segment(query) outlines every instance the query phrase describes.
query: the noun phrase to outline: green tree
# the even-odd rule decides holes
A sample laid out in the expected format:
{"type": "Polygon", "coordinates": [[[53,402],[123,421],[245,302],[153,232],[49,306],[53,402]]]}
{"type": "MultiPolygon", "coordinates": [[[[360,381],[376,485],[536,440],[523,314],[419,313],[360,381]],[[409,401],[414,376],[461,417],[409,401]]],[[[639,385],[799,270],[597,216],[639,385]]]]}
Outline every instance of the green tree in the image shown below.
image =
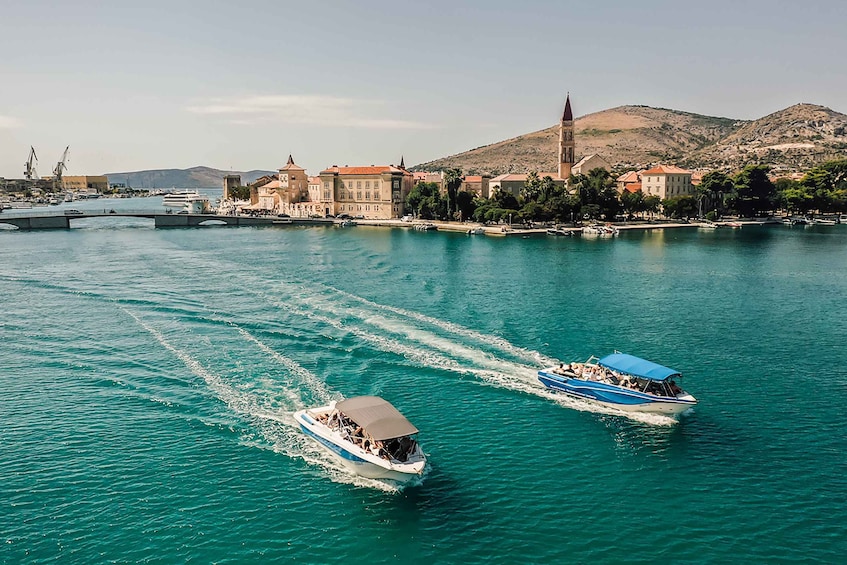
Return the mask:
{"type": "Polygon", "coordinates": [[[624,190],[620,197],[622,209],[627,215],[627,219],[632,219],[636,213],[644,212],[644,195],[642,191],[631,192],[624,190]]]}
{"type": "Polygon", "coordinates": [[[445,204],[442,198],[438,183],[433,183],[421,182],[414,186],[407,196],[406,201],[406,208],[413,211],[413,215],[426,219],[435,219],[443,215],[445,208],[445,204]]]}
{"type": "Polygon", "coordinates": [[[698,212],[698,204],[696,196],[685,195],[664,199],[661,204],[666,215],[673,218],[688,218],[696,216],[698,212]]]}
{"type": "Polygon", "coordinates": [[[456,203],[458,212],[459,220],[463,221],[472,218],[475,211],[478,205],[477,203],[476,196],[473,192],[465,191],[459,191],[456,196],[456,203]]]}
{"type": "Polygon", "coordinates": [[[448,219],[453,219],[453,212],[457,209],[456,204],[456,198],[458,190],[463,181],[463,174],[461,168],[450,168],[443,172],[443,180],[446,192],[446,199],[447,215],[448,219]]]}
{"type": "Polygon", "coordinates": [[[742,216],[751,217],[760,215],[775,208],[776,188],[767,176],[771,168],[766,165],[748,165],[734,177],[734,189],[730,201],[733,208],[742,216]]]}
{"type": "Polygon", "coordinates": [[[652,214],[657,214],[660,208],[661,204],[661,199],[656,195],[648,195],[643,198],[642,207],[643,205],[643,211],[652,214]]]}
{"type": "Polygon", "coordinates": [[[250,200],[250,187],[241,185],[239,186],[231,187],[229,190],[229,197],[234,200],[250,200]]]}
{"type": "Polygon", "coordinates": [[[718,171],[714,171],[704,175],[701,182],[696,188],[696,192],[698,197],[702,198],[702,210],[715,210],[718,216],[722,214],[724,206],[724,198],[732,193],[734,189],[734,185],[732,181],[725,173],[718,171]]]}

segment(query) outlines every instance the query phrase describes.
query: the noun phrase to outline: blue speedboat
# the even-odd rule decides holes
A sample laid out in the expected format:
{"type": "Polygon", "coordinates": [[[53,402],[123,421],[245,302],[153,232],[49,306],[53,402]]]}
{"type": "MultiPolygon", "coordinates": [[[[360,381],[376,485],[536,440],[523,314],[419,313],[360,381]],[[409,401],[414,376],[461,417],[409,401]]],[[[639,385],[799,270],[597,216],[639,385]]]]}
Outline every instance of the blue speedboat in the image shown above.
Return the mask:
{"type": "Polygon", "coordinates": [[[683,376],[676,370],[630,355],[616,352],[600,359],[593,357],[584,363],[574,363],[543,369],[538,372],[538,378],[546,387],[576,397],[596,402],[622,410],[671,414],[677,414],[697,404],[697,399],[679,387],[675,381],[683,376]]]}

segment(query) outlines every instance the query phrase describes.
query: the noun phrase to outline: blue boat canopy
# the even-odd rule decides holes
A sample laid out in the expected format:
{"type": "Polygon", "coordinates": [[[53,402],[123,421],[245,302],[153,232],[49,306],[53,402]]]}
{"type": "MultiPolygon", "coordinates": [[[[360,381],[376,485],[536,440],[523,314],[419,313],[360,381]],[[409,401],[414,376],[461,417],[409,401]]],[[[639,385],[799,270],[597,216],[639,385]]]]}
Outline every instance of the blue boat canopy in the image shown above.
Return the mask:
{"type": "Polygon", "coordinates": [[[599,360],[598,364],[606,368],[638,377],[659,381],[663,381],[671,377],[681,377],[681,373],[675,370],[628,354],[618,353],[614,353],[599,360]]]}

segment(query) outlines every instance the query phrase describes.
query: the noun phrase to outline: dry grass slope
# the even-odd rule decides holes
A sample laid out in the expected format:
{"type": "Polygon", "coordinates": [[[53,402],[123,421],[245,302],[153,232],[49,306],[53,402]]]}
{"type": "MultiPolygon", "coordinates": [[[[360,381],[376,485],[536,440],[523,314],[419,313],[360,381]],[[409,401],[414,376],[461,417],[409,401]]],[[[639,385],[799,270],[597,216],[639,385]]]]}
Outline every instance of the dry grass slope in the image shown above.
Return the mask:
{"type": "MultiPolygon", "coordinates": [[[[768,163],[778,170],[794,170],[834,158],[844,158],[847,147],[847,116],[820,106],[800,104],[751,122],[644,106],[623,106],[584,116],[575,120],[575,142],[578,157],[597,153],[619,168],[642,167],[661,162],[703,169],[737,169],[750,162],[768,163]]],[[[467,173],[495,175],[510,172],[555,171],[557,163],[558,129],[559,125],[416,166],[415,170],[433,171],[458,166],[467,173]]]]}

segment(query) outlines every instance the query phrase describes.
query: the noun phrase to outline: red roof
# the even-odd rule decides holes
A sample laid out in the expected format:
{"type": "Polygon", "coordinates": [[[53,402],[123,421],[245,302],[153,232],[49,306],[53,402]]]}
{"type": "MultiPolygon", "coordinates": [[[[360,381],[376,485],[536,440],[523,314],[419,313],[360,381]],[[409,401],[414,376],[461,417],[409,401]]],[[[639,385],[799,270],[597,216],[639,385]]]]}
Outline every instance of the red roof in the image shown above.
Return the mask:
{"type": "Polygon", "coordinates": [[[462,178],[464,182],[472,183],[473,182],[475,183],[482,182],[482,176],[466,176],[462,178]]]}
{"type": "Polygon", "coordinates": [[[691,172],[687,170],[672,166],[666,165],[660,165],[658,166],[643,172],[642,175],[651,175],[674,174],[691,174],[691,172]]]}
{"type": "Polygon", "coordinates": [[[638,192],[642,190],[642,183],[629,183],[625,185],[625,190],[632,193],[638,192]]]}
{"type": "Polygon", "coordinates": [[[326,172],[336,173],[340,175],[375,175],[387,172],[398,173],[402,173],[407,175],[411,175],[411,173],[393,166],[375,166],[353,167],[340,167],[334,166],[326,169],[321,173],[328,173],[326,172]]]}

